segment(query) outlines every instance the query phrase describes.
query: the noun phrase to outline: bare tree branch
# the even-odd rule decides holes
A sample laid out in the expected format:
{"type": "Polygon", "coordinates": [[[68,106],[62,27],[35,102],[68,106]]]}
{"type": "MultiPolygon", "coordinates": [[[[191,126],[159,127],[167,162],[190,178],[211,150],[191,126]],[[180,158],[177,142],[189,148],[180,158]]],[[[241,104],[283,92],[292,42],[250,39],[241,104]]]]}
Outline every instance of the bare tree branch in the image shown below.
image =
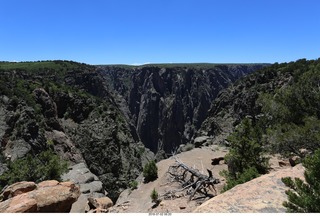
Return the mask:
{"type": "Polygon", "coordinates": [[[214,184],[218,184],[220,182],[218,178],[213,177],[212,171],[207,169],[208,175],[203,174],[199,172],[199,170],[193,168],[188,166],[182,162],[176,157],[174,157],[175,161],[175,164],[169,167],[167,172],[171,177],[173,182],[178,182],[182,188],[173,191],[169,191],[161,196],[165,198],[170,198],[174,197],[176,193],[186,190],[187,194],[191,194],[188,200],[192,200],[192,199],[196,193],[201,193],[207,197],[212,195],[207,193],[210,191],[215,192],[215,196],[217,193],[214,184]]]}

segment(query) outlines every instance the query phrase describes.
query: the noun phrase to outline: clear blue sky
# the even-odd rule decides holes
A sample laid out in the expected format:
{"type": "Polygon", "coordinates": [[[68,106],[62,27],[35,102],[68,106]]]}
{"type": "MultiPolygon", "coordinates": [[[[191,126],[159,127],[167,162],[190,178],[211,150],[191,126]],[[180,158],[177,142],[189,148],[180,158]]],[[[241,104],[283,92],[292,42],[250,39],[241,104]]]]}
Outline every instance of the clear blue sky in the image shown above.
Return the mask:
{"type": "Polygon", "coordinates": [[[56,59],[71,60],[93,64],[118,64],[180,62],[244,63],[249,62],[281,62],[290,61],[302,58],[315,59],[320,57],[320,0],[149,0],[0,0],[0,60],[13,61],[20,61],[51,60],[56,59]]]}

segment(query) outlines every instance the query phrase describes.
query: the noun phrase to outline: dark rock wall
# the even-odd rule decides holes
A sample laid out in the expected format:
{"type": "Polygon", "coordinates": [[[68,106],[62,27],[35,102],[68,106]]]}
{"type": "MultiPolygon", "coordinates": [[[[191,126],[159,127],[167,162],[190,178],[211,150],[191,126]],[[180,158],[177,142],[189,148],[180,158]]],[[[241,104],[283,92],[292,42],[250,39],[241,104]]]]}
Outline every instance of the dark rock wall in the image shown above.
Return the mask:
{"type": "MultiPolygon", "coordinates": [[[[109,193],[109,197],[116,200],[121,191],[127,188],[130,182],[134,180],[141,172],[147,157],[152,159],[153,155],[144,147],[135,131],[119,109],[113,98],[106,88],[104,78],[93,68],[80,70],[71,70],[62,75],[59,81],[51,79],[50,73],[36,77],[27,71],[23,71],[16,74],[15,80],[23,79],[26,87],[22,88],[34,101],[33,106],[27,104],[22,96],[16,97],[15,92],[9,97],[0,93],[0,138],[3,156],[8,160],[13,160],[24,157],[28,153],[36,154],[47,149],[51,148],[64,159],[73,164],[85,161],[88,167],[103,183],[104,189],[109,193]]],[[[2,163],[7,162],[0,157],[0,175],[2,171],[2,163]]],[[[6,78],[5,74],[0,74],[2,79],[6,78]]]]}
{"type": "Polygon", "coordinates": [[[135,125],[138,135],[145,146],[155,152],[163,150],[167,153],[171,153],[179,145],[190,141],[205,119],[212,102],[216,97],[219,91],[225,88],[240,77],[261,68],[264,65],[216,65],[209,68],[193,67],[161,67],[149,66],[128,68],[113,66],[102,66],[98,68],[106,77],[106,84],[115,97],[117,102],[132,124],[135,125]]]}

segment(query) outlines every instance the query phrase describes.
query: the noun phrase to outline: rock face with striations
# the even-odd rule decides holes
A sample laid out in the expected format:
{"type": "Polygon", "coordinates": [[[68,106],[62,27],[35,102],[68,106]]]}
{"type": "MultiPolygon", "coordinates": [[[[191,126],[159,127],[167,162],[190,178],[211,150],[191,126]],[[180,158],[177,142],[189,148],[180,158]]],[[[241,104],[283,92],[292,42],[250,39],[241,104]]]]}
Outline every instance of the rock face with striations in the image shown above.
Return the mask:
{"type": "Polygon", "coordinates": [[[109,89],[114,93],[117,102],[126,116],[132,120],[131,122],[136,128],[138,135],[145,146],[155,152],[163,150],[167,153],[170,153],[181,144],[189,142],[193,137],[195,133],[207,116],[207,112],[219,91],[223,89],[240,77],[256,70],[264,65],[218,65],[207,67],[203,66],[197,67],[184,67],[180,66],[164,67],[146,66],[134,68],[128,68],[113,66],[102,66],[99,68],[105,75],[109,89]]]}

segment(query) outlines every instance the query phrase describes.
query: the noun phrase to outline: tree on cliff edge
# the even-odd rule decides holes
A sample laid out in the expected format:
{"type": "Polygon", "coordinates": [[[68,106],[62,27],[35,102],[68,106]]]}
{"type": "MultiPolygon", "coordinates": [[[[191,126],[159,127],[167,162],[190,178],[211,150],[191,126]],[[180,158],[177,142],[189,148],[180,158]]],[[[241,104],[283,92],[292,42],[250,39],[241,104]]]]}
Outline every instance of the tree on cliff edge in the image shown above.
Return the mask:
{"type": "Polygon", "coordinates": [[[287,212],[292,213],[313,213],[320,212],[320,149],[318,149],[313,156],[306,158],[303,164],[306,169],[304,174],[306,182],[298,178],[293,179],[289,177],[282,178],[283,183],[291,189],[286,191],[286,193],[288,196],[288,201],[286,201],[282,204],[287,208],[287,212]]]}

